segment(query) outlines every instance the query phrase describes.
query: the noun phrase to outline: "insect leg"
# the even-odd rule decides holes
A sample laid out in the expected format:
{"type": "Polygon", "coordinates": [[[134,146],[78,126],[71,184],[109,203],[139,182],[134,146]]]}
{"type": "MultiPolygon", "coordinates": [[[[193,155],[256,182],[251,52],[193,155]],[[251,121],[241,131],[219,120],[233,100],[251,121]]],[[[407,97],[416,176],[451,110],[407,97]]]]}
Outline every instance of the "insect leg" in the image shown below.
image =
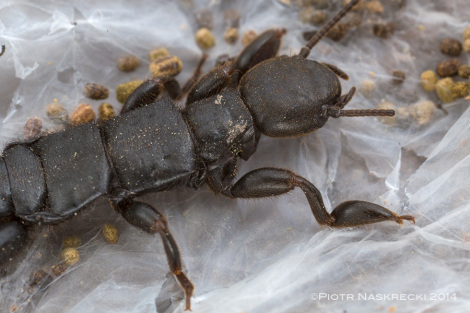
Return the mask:
{"type": "Polygon", "coordinates": [[[201,59],[198,64],[198,65],[193,74],[188,80],[180,91],[176,98],[178,100],[182,99],[192,88],[198,81],[202,73],[202,67],[207,59],[209,55],[205,53],[204,53],[201,58],[201,59]]]}
{"type": "Polygon", "coordinates": [[[158,233],[162,240],[167,258],[168,264],[171,272],[174,275],[184,291],[186,302],[186,310],[190,310],[191,305],[190,300],[194,290],[194,285],[182,271],[182,266],[181,257],[176,243],[168,228],[166,219],[155,209],[151,206],[142,202],[130,200],[123,200],[114,204],[119,213],[132,225],[149,233],[153,234],[158,233]]]}
{"type": "Polygon", "coordinates": [[[218,66],[205,75],[193,86],[188,95],[186,105],[188,105],[199,100],[209,97],[220,92],[226,85],[233,73],[234,69],[234,62],[229,62],[221,66],[218,66]]]}
{"type": "Polygon", "coordinates": [[[201,78],[193,87],[188,94],[187,105],[199,100],[209,97],[220,92],[227,84],[231,78],[233,83],[238,83],[243,74],[260,62],[275,57],[279,50],[282,35],[286,32],[283,30],[271,29],[261,34],[241,52],[235,61],[226,63],[214,69],[201,78]]]}
{"type": "Polygon", "coordinates": [[[170,98],[176,101],[181,93],[181,89],[179,84],[177,80],[173,78],[171,78],[164,82],[165,91],[166,90],[170,98]]]}
{"type": "Polygon", "coordinates": [[[302,177],[288,170],[273,168],[260,168],[247,173],[231,186],[222,192],[226,195],[235,198],[257,198],[275,196],[284,194],[292,190],[297,187],[301,188],[305,195],[311,208],[313,214],[319,224],[334,227],[348,227],[357,226],[385,221],[392,221],[402,224],[404,220],[409,220],[414,222],[414,217],[407,215],[400,216],[393,212],[379,205],[362,201],[350,201],[342,203],[335,208],[331,214],[328,213],[323,202],[321,194],[317,188],[310,182],[302,177]]]}
{"type": "Polygon", "coordinates": [[[286,33],[286,29],[271,29],[264,32],[257,37],[247,46],[243,50],[238,57],[236,61],[236,68],[240,78],[243,74],[256,65],[261,62],[275,57],[278,53],[281,42],[282,36],[286,33]]]}
{"type": "Polygon", "coordinates": [[[238,158],[233,158],[224,164],[224,165],[211,170],[208,174],[207,178],[207,182],[210,188],[217,194],[222,193],[232,186],[235,178],[236,173],[236,169],[238,158]]]}
{"type": "Polygon", "coordinates": [[[14,221],[0,222],[0,266],[6,264],[14,255],[17,252],[23,247],[26,242],[27,238],[27,231],[25,226],[19,222],[12,220],[14,221]]]}
{"type": "Polygon", "coordinates": [[[336,66],[328,63],[321,63],[326,66],[339,77],[345,80],[349,80],[349,78],[347,74],[336,66]]]}
{"type": "Polygon", "coordinates": [[[163,88],[165,80],[148,80],[143,83],[130,94],[120,112],[120,114],[125,113],[140,107],[153,103],[157,98],[160,94],[163,88]]]}
{"type": "Polygon", "coordinates": [[[158,97],[164,89],[168,92],[169,97],[176,100],[181,93],[181,89],[179,84],[177,80],[173,78],[167,77],[169,78],[163,78],[151,80],[146,81],[139,86],[127,99],[124,105],[121,110],[121,114],[152,103],[156,101],[158,97]]]}

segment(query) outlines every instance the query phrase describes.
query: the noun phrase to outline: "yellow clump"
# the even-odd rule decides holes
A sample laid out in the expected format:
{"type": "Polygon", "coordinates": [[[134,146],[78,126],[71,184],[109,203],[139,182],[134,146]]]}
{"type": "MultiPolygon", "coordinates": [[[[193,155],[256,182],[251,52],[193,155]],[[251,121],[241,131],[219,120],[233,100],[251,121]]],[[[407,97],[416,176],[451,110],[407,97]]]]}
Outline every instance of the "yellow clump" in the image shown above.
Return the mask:
{"type": "Polygon", "coordinates": [[[207,50],[215,46],[216,40],[214,36],[210,30],[206,28],[201,28],[196,32],[195,39],[195,40],[198,46],[203,50],[207,50]]]}
{"type": "Polygon", "coordinates": [[[105,239],[108,243],[115,244],[118,242],[119,234],[118,229],[114,226],[110,224],[105,224],[102,231],[105,238],[105,239]]]}
{"type": "Polygon", "coordinates": [[[71,266],[77,263],[78,262],[80,257],[79,252],[77,249],[73,248],[66,248],[64,249],[63,249],[60,255],[61,260],[65,262],[66,265],[71,266]]]}
{"type": "Polygon", "coordinates": [[[437,75],[434,71],[430,70],[426,70],[428,71],[424,71],[421,75],[421,84],[424,90],[427,91],[434,91],[436,88],[437,79],[437,75]]]}
{"type": "Polygon", "coordinates": [[[452,92],[452,88],[454,84],[454,82],[452,78],[448,77],[438,80],[436,84],[436,91],[438,96],[442,101],[446,103],[451,102],[455,99],[452,92]]]}
{"type": "Polygon", "coordinates": [[[76,248],[80,246],[82,242],[81,241],[80,237],[76,236],[68,236],[64,239],[63,244],[63,246],[66,248],[76,248]]]}
{"type": "Polygon", "coordinates": [[[99,120],[103,122],[108,120],[114,117],[115,116],[115,112],[113,106],[109,103],[103,103],[98,107],[99,120]]]}
{"type": "Polygon", "coordinates": [[[123,104],[127,99],[130,94],[144,82],[141,80],[134,80],[129,82],[121,84],[116,88],[116,97],[119,102],[123,104]]]}
{"type": "Polygon", "coordinates": [[[149,68],[153,78],[173,77],[180,73],[183,67],[182,61],[179,57],[175,56],[159,58],[150,63],[149,68]]]}
{"type": "Polygon", "coordinates": [[[149,53],[149,60],[152,62],[156,60],[157,59],[170,56],[170,54],[166,48],[158,48],[151,50],[149,53]]]}

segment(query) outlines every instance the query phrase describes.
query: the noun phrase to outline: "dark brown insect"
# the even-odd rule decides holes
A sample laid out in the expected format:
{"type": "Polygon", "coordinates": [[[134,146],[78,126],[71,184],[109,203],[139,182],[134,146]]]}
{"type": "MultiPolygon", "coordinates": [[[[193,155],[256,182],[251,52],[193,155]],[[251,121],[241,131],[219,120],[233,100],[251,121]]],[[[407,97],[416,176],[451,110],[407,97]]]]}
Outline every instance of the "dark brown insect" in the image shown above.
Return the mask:
{"type": "MultiPolygon", "coordinates": [[[[164,216],[152,205],[136,200],[137,196],[150,192],[159,192],[183,186],[197,188],[206,182],[214,192],[230,198],[259,198],[283,195],[298,187],[303,191],[315,218],[319,224],[331,227],[347,227],[389,221],[401,224],[406,220],[415,221],[411,215],[399,215],[377,204],[358,200],[342,202],[330,212],[326,209],[320,192],[310,181],[289,170],[270,167],[264,167],[249,172],[239,179],[235,177],[237,162],[248,159],[255,153],[260,136],[265,135],[278,138],[301,136],[323,127],[329,118],[357,116],[394,116],[393,110],[348,110],[344,109],[355,93],[354,87],[343,95],[339,78],[347,79],[348,75],[336,66],[307,59],[311,50],[328,32],[359,0],[352,0],[334,17],[294,56],[277,56],[284,30],[272,29],[263,33],[244,49],[236,59],[218,66],[200,79],[190,88],[184,109],[178,110],[172,100],[180,97],[180,87],[172,77],[145,81],[128,97],[119,115],[100,124],[87,123],[25,143],[15,143],[6,147],[0,160],[0,208],[0,264],[6,264],[15,252],[24,247],[30,224],[57,224],[68,220],[87,204],[101,196],[106,196],[115,210],[132,225],[151,234],[159,234],[163,242],[170,270],[185,292],[186,310],[190,309],[194,286],[183,271],[181,255],[164,216]],[[170,97],[159,98],[164,86],[170,97]]],[[[203,60],[195,72],[196,78],[200,72],[203,60]]]]}

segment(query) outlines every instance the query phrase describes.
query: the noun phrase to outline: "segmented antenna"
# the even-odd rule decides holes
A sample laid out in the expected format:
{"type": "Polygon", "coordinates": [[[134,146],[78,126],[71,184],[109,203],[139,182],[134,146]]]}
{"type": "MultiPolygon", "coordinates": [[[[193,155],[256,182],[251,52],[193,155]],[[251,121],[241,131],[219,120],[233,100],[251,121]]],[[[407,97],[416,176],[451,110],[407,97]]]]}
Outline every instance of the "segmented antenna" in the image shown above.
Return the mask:
{"type": "Polygon", "coordinates": [[[329,30],[337,24],[352,8],[354,6],[360,1],[358,0],[352,0],[342,9],[322,27],[310,40],[301,50],[299,54],[301,56],[304,58],[308,57],[310,53],[312,48],[327,34],[329,30]]]}
{"type": "Polygon", "coordinates": [[[391,117],[395,115],[395,111],[394,110],[374,109],[352,109],[350,110],[340,110],[340,112],[339,116],[342,117],[356,117],[375,116],[387,116],[391,117]]]}

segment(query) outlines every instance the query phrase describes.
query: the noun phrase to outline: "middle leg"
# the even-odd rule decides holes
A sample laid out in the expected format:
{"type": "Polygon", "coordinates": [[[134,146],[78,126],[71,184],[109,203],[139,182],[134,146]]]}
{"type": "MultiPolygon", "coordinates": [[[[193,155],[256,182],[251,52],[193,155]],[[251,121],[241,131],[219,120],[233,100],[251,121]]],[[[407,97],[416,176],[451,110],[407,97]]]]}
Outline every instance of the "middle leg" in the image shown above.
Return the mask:
{"type": "Polygon", "coordinates": [[[168,264],[171,272],[176,278],[178,282],[184,291],[186,302],[186,306],[185,310],[191,310],[191,305],[190,300],[194,290],[194,286],[187,276],[182,271],[182,265],[180,253],[176,243],[172,235],[169,230],[166,220],[158,211],[151,206],[145,203],[129,199],[125,199],[117,202],[112,200],[113,207],[132,225],[146,232],[153,234],[158,233],[162,240],[167,258],[168,264]]]}

